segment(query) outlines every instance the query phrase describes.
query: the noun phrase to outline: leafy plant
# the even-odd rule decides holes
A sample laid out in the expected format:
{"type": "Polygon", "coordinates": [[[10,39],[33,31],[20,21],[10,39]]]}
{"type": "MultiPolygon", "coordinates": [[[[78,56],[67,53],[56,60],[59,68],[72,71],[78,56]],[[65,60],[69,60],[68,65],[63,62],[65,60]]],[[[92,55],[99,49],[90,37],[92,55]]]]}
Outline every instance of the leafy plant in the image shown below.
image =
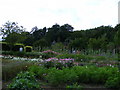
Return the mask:
{"type": "Polygon", "coordinates": [[[44,79],[45,77],[46,74],[47,76],[48,70],[46,68],[34,65],[33,67],[32,65],[29,69],[29,71],[34,73],[36,77],[40,79],[44,79]]]}
{"type": "Polygon", "coordinates": [[[68,83],[71,83],[69,84],[76,82],[78,78],[78,77],[74,71],[68,68],[63,68],[62,70],[54,69],[56,68],[51,68],[49,71],[47,77],[46,75],[46,80],[52,85],[56,86],[61,85],[68,83]]]}
{"type": "Polygon", "coordinates": [[[17,89],[24,90],[28,90],[32,89],[33,90],[41,88],[40,87],[40,86],[36,80],[34,74],[35,73],[29,72],[23,72],[19,73],[16,77],[16,78],[13,79],[13,82],[9,85],[8,86],[9,89],[17,89]]]}
{"type": "Polygon", "coordinates": [[[49,62],[45,62],[44,65],[44,67],[49,68],[54,67],[54,62],[50,61],[49,62]]]}
{"type": "Polygon", "coordinates": [[[84,88],[81,86],[77,84],[79,83],[75,83],[72,85],[67,85],[66,88],[72,90],[79,89],[77,90],[82,90],[84,88]]]}
{"type": "Polygon", "coordinates": [[[118,89],[119,88],[120,90],[120,73],[117,75],[116,75],[109,77],[105,84],[106,87],[109,88],[114,88],[118,89]],[[119,75],[119,76],[118,77],[118,75],[119,75]]]}

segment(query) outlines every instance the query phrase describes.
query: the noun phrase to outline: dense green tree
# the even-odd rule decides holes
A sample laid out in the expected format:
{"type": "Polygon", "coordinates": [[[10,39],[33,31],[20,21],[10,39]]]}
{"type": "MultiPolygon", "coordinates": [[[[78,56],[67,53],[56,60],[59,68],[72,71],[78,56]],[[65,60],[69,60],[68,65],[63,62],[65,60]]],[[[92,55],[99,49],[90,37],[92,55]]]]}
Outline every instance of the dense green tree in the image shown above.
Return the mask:
{"type": "Polygon", "coordinates": [[[12,51],[12,47],[15,43],[19,43],[24,41],[25,37],[22,37],[22,35],[18,33],[14,32],[12,33],[10,33],[5,39],[6,42],[10,44],[9,45],[11,48],[12,51]]]}
{"type": "Polygon", "coordinates": [[[38,49],[38,51],[42,51],[43,48],[48,46],[48,42],[44,39],[41,39],[39,40],[34,43],[34,47],[37,47],[38,49]]]}
{"type": "Polygon", "coordinates": [[[75,49],[77,49],[82,50],[87,49],[87,42],[85,38],[84,39],[82,38],[76,38],[76,39],[71,41],[69,45],[71,47],[75,49]]]}

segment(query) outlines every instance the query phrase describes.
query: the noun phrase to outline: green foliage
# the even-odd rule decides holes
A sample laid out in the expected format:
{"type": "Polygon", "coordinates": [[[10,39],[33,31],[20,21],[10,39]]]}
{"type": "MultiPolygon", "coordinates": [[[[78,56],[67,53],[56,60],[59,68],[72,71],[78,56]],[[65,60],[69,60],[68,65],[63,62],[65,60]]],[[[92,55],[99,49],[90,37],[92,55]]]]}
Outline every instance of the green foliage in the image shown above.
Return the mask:
{"type": "Polygon", "coordinates": [[[21,52],[17,51],[16,52],[12,51],[2,51],[2,54],[5,55],[12,55],[20,57],[24,57],[25,56],[25,52],[21,52]]]}
{"type": "Polygon", "coordinates": [[[75,40],[71,41],[71,44],[70,42],[69,47],[72,47],[77,49],[82,50],[86,48],[87,48],[86,38],[82,39],[84,38],[76,38],[75,40]]]}
{"type": "Polygon", "coordinates": [[[38,47],[38,51],[42,51],[43,48],[48,46],[48,42],[44,39],[41,39],[39,40],[34,43],[34,47],[38,47]]]}
{"type": "Polygon", "coordinates": [[[10,46],[5,42],[0,42],[1,49],[0,47],[0,49],[4,51],[10,51],[10,46]]]}
{"type": "MultiPolygon", "coordinates": [[[[111,80],[113,79],[114,80],[112,77],[112,79],[108,79],[112,76],[115,76],[115,78],[119,78],[119,74],[118,69],[117,67],[103,67],[87,66],[75,66],[71,68],[65,68],[65,67],[61,69],[56,69],[55,67],[47,69],[47,68],[39,66],[32,66],[30,69],[29,67],[29,71],[34,73],[37,77],[43,80],[46,80],[48,83],[49,84],[54,86],[67,85],[65,84],[70,85],[77,83],[88,83],[93,84],[91,83],[96,84],[104,84],[108,87],[112,87],[111,86],[109,86],[113,84],[110,84],[111,80]]],[[[118,86],[119,84],[118,80],[115,84],[115,81],[113,86],[112,86],[113,87],[117,86],[118,88],[117,84],[118,86]]]]}
{"type": "Polygon", "coordinates": [[[50,61],[49,62],[45,62],[44,65],[44,67],[49,68],[54,67],[54,62],[50,61]]]}
{"type": "Polygon", "coordinates": [[[110,76],[106,82],[105,85],[107,88],[115,88],[115,89],[120,89],[120,73],[118,73],[117,75],[114,75],[114,76],[110,76]],[[118,76],[117,76],[118,75],[118,76]]]}
{"type": "Polygon", "coordinates": [[[74,89],[78,90],[82,90],[84,88],[76,83],[72,84],[74,85],[67,85],[66,88],[72,90],[76,90],[74,89]]]}
{"type": "Polygon", "coordinates": [[[41,50],[45,47],[47,47],[52,45],[56,43],[62,43],[61,44],[61,46],[57,48],[61,48],[63,43],[66,47],[71,46],[69,47],[74,47],[74,49],[81,49],[85,50],[89,48],[88,47],[95,50],[100,49],[105,50],[105,51],[111,47],[113,48],[111,49],[115,49],[115,45],[119,46],[119,31],[120,33],[119,27],[120,25],[116,25],[114,28],[110,26],[102,26],[90,29],[85,30],[73,31],[74,28],[70,25],[69,24],[65,24],[61,26],[58,24],[56,24],[49,28],[44,27],[43,29],[39,29],[36,27],[32,28],[32,30],[29,34],[29,32],[25,32],[23,27],[20,26],[19,28],[18,23],[14,22],[9,22],[8,20],[0,29],[2,35],[3,33],[3,37],[6,37],[6,41],[12,44],[16,42],[23,43],[26,45],[30,45],[33,46],[38,49],[39,52],[41,50]],[[53,43],[54,41],[55,43],[53,43]]]}
{"type": "Polygon", "coordinates": [[[86,55],[80,54],[62,54],[55,56],[58,58],[72,58],[76,60],[77,61],[86,61],[94,59],[94,57],[86,55]]]}
{"type": "Polygon", "coordinates": [[[85,83],[95,83],[104,84],[109,77],[113,75],[117,74],[118,68],[106,67],[102,67],[100,68],[92,66],[91,67],[89,66],[90,67],[84,66],[85,67],[81,66],[83,67],[78,66],[74,66],[76,67],[73,67],[73,72],[74,70],[77,74],[79,78],[78,77],[78,82],[85,83]]]}
{"type": "Polygon", "coordinates": [[[52,50],[61,52],[61,50],[62,52],[64,48],[64,44],[62,43],[56,43],[52,45],[51,46],[52,50]]]}
{"type": "Polygon", "coordinates": [[[29,71],[34,73],[36,77],[40,79],[44,79],[46,74],[47,74],[48,70],[47,69],[43,67],[37,66],[33,65],[35,66],[31,66],[29,69],[29,71]]]}
{"type": "Polygon", "coordinates": [[[99,61],[100,60],[106,60],[106,57],[104,56],[96,56],[95,59],[99,61]]]}
{"type": "Polygon", "coordinates": [[[51,68],[47,76],[46,75],[46,80],[48,80],[48,82],[52,85],[57,86],[62,85],[66,83],[72,83],[76,81],[77,79],[76,73],[71,70],[66,68],[67,69],[60,70],[54,69],[56,68],[51,68]]]}
{"type": "Polygon", "coordinates": [[[104,56],[97,56],[99,55],[95,56],[90,55],[76,54],[62,54],[55,56],[58,58],[71,58],[75,59],[75,61],[88,62],[93,60],[100,61],[109,60],[111,58],[104,56]]]}
{"type": "Polygon", "coordinates": [[[10,44],[8,45],[15,45],[13,44],[18,43],[22,42],[23,38],[22,35],[15,32],[11,33],[5,38],[5,40],[6,42],[10,44]]]}
{"type": "Polygon", "coordinates": [[[8,87],[10,89],[14,89],[27,90],[31,90],[29,89],[35,90],[40,88],[40,86],[36,80],[34,74],[35,73],[29,72],[22,72],[18,74],[13,81],[8,87]]]}

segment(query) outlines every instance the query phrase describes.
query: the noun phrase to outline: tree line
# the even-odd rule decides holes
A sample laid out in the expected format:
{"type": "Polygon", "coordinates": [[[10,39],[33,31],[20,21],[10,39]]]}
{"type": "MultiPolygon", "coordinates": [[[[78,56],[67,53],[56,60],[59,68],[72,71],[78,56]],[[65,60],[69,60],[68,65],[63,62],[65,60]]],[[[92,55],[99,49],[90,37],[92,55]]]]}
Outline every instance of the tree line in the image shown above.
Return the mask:
{"type": "Polygon", "coordinates": [[[3,41],[7,42],[11,44],[18,43],[22,43],[25,45],[33,46],[34,47],[38,47],[39,50],[41,50],[46,47],[51,47],[51,45],[53,45],[57,43],[60,43],[65,47],[69,49],[82,50],[86,50],[90,49],[93,50],[101,50],[105,51],[110,50],[112,51],[113,49],[120,48],[120,24],[118,24],[114,27],[110,26],[101,26],[90,29],[82,30],[74,30],[74,28],[72,25],[66,24],[60,26],[59,24],[56,24],[50,27],[49,28],[45,27],[41,29],[40,29],[36,26],[32,28],[30,32],[26,31],[26,30],[23,26],[19,26],[18,23],[14,22],[7,21],[4,25],[0,27],[0,35],[2,35],[3,41]]]}

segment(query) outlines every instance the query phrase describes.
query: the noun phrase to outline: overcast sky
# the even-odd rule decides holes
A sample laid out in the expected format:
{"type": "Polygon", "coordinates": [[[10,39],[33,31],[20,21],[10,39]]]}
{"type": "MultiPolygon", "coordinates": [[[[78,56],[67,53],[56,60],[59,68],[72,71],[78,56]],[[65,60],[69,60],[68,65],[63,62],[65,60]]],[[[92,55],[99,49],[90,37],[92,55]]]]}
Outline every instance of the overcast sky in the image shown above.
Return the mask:
{"type": "Polygon", "coordinates": [[[120,0],[0,0],[0,26],[9,20],[9,21],[18,22],[18,24],[23,26],[25,27],[27,31],[31,31],[31,28],[35,26],[39,27],[37,28],[42,28],[46,26],[47,28],[57,23],[60,25],[66,24],[67,23],[73,26],[74,28],[74,30],[83,30],[92,28],[97,27],[103,25],[110,25],[114,27],[118,22],[118,1],[120,0]]]}

